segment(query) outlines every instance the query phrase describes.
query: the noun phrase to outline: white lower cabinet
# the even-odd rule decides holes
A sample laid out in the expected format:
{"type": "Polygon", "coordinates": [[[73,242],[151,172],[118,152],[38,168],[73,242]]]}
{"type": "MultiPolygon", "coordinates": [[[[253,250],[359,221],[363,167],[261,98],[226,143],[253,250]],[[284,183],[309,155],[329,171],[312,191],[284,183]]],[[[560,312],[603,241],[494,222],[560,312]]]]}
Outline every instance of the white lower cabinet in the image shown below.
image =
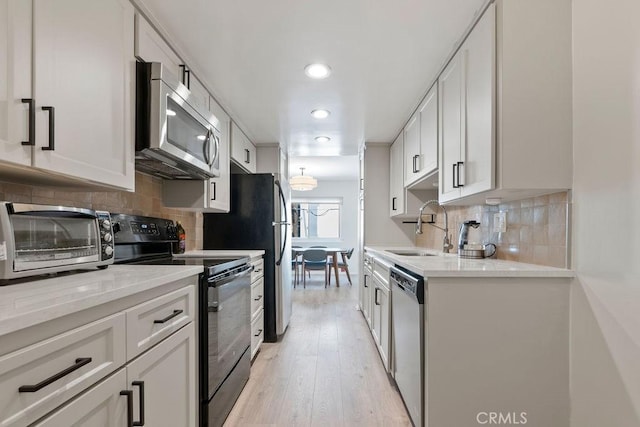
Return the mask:
{"type": "MultiPolygon", "coordinates": [[[[132,425],[130,419],[143,425],[165,427],[195,427],[197,411],[196,338],[194,317],[196,276],[166,284],[169,290],[159,295],[155,292],[147,298],[137,295],[96,307],[98,311],[107,315],[97,320],[91,317],[90,310],[74,314],[63,324],[77,326],[0,357],[0,427],[20,427],[31,425],[56,427],[79,426],[114,427],[132,425]]],[[[49,326],[42,325],[43,331],[49,326]]]]}
{"type": "Polygon", "coordinates": [[[114,427],[127,425],[127,397],[120,393],[127,388],[127,381],[125,369],[121,370],[60,409],[53,414],[38,422],[33,426],[38,427],[81,426],[86,427],[114,427]]]}
{"type": "Polygon", "coordinates": [[[364,258],[364,265],[363,272],[364,270],[363,281],[363,287],[361,291],[360,308],[361,311],[370,328],[371,328],[371,296],[373,284],[373,273],[371,265],[372,260],[370,256],[365,253],[364,258]]]}
{"type": "Polygon", "coordinates": [[[381,280],[374,276],[373,283],[372,326],[372,333],[385,369],[388,371],[390,370],[390,313],[390,292],[388,286],[384,284],[381,280]]]}
{"type": "Polygon", "coordinates": [[[195,372],[197,360],[194,323],[192,322],[132,362],[126,367],[128,380],[127,389],[132,391],[134,421],[144,421],[145,425],[162,427],[187,426],[196,426],[196,379],[195,372]],[[140,412],[143,406],[145,411],[140,412]]]}
{"type": "Polygon", "coordinates": [[[264,341],[264,261],[262,257],[252,260],[251,264],[254,268],[251,274],[251,348],[251,359],[255,358],[261,345],[264,341]]]}

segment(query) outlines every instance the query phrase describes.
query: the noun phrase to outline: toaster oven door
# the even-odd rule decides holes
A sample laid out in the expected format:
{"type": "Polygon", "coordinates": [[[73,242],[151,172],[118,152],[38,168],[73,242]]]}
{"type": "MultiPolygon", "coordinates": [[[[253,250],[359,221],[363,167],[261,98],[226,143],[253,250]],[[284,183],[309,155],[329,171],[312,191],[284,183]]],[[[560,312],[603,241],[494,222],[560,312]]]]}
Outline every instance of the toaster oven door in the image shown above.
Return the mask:
{"type": "Polygon", "coordinates": [[[13,270],[16,272],[99,261],[101,256],[101,239],[98,221],[93,211],[80,209],[72,210],[59,210],[48,210],[16,211],[9,215],[11,226],[13,245],[13,270]]]}

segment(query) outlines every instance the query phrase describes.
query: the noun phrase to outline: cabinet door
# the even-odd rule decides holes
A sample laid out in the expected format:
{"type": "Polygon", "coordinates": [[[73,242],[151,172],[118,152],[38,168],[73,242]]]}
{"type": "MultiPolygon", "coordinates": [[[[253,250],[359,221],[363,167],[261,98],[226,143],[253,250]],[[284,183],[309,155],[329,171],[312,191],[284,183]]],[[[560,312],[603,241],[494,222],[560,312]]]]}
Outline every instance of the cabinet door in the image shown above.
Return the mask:
{"type": "Polygon", "coordinates": [[[379,296],[381,285],[378,279],[373,275],[372,285],[373,283],[371,294],[371,329],[374,340],[379,350],[380,347],[381,319],[381,306],[379,302],[379,296]]]}
{"type": "Polygon", "coordinates": [[[220,122],[220,127],[221,134],[219,152],[219,169],[220,173],[219,177],[209,179],[208,208],[214,211],[221,212],[229,212],[230,208],[230,131],[231,123],[229,117],[214,99],[210,96],[209,103],[210,110],[220,122]]]}
{"type": "Polygon", "coordinates": [[[492,5],[485,13],[473,30],[461,48],[464,63],[465,125],[465,132],[461,147],[461,159],[463,163],[460,167],[461,183],[461,197],[492,189],[495,185],[495,137],[494,133],[495,113],[495,5],[492,5]]]}
{"type": "Polygon", "coordinates": [[[128,0],[34,0],[34,94],[37,101],[36,126],[36,146],[34,150],[34,167],[122,189],[134,189],[133,114],[135,60],[133,50],[134,9],[128,0]],[[43,111],[42,107],[52,107],[56,110],[43,111]]]}
{"type": "Polygon", "coordinates": [[[196,423],[196,388],[195,365],[198,360],[195,349],[195,340],[194,323],[192,322],[136,359],[127,366],[127,387],[134,391],[134,420],[140,420],[140,392],[144,387],[144,415],[146,426],[172,427],[176,426],[195,427],[196,423]],[[143,386],[137,386],[132,383],[142,381],[143,386]]]}
{"type": "Polygon", "coordinates": [[[197,107],[202,108],[208,111],[210,110],[209,101],[210,96],[207,90],[204,86],[195,76],[191,75],[188,79],[187,83],[192,96],[197,107]]]}
{"type": "Polygon", "coordinates": [[[459,173],[462,137],[464,133],[463,88],[463,56],[460,51],[454,57],[438,79],[439,105],[439,149],[440,153],[439,172],[439,201],[444,202],[458,198],[460,194],[457,182],[459,173]]]}
{"type": "Polygon", "coordinates": [[[139,59],[145,62],[160,62],[178,79],[182,81],[182,70],[179,66],[183,64],[178,56],[142,15],[135,14],[135,35],[134,44],[135,56],[139,59]]]}
{"type": "Polygon", "coordinates": [[[403,166],[404,162],[403,151],[403,133],[401,133],[390,148],[390,199],[389,203],[390,213],[391,217],[405,213],[405,205],[403,173],[403,166]]]}
{"type": "Polygon", "coordinates": [[[127,397],[119,393],[127,389],[126,371],[122,369],[98,385],[44,419],[34,424],[35,427],[57,427],[62,426],[77,427],[105,427],[126,426],[127,418],[127,397]]]}
{"type": "Polygon", "coordinates": [[[420,156],[417,162],[418,178],[422,178],[432,174],[438,167],[438,106],[437,85],[434,85],[428,93],[423,103],[419,109],[419,115],[420,125],[419,123],[420,134],[419,138],[420,144],[420,156]]]}
{"type": "Polygon", "coordinates": [[[256,173],[256,152],[255,147],[235,123],[232,123],[231,128],[232,128],[231,135],[231,157],[235,162],[238,165],[243,169],[250,173],[256,173]]]}
{"type": "Polygon", "coordinates": [[[363,285],[362,304],[361,309],[366,321],[371,329],[371,297],[373,282],[373,278],[371,272],[367,270],[365,270],[363,285]]]}
{"type": "Polygon", "coordinates": [[[379,330],[379,350],[384,366],[387,371],[390,371],[390,347],[391,343],[390,336],[390,294],[389,289],[384,286],[380,286],[378,292],[377,301],[380,313],[379,330]]]}
{"type": "Polygon", "coordinates": [[[406,186],[413,182],[418,176],[420,172],[419,164],[420,160],[420,121],[419,112],[417,112],[409,121],[404,130],[404,186],[406,186]]]}
{"type": "MultiPolygon", "coordinates": [[[[31,59],[32,25],[32,9],[31,2],[22,0],[7,0],[0,3],[0,160],[25,165],[31,165],[31,148],[21,142],[30,140],[28,103],[23,103],[21,99],[32,99],[31,85],[32,67],[31,59]]],[[[31,138],[35,137],[31,132],[31,138]]]]}

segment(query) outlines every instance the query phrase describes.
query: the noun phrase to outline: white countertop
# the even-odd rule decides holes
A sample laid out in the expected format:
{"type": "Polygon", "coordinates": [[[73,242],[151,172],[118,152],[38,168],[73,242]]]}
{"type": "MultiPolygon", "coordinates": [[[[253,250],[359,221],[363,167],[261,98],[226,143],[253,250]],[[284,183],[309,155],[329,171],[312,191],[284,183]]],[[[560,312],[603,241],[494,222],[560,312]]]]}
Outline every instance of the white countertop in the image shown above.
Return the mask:
{"type": "Polygon", "coordinates": [[[161,286],[174,281],[203,273],[203,266],[123,265],[110,265],[107,269],[76,273],[0,286],[0,336],[9,333],[70,314],[161,286]]]}
{"type": "Polygon", "coordinates": [[[573,270],[510,261],[491,259],[468,259],[460,258],[455,254],[444,254],[435,250],[412,247],[394,247],[366,246],[365,249],[373,255],[382,257],[415,273],[425,277],[568,277],[574,277],[573,270]],[[398,255],[388,252],[388,250],[415,250],[427,252],[435,256],[410,256],[398,255]]]}
{"type": "Polygon", "coordinates": [[[262,257],[266,251],[263,250],[191,250],[193,251],[188,251],[183,254],[174,254],[173,256],[177,258],[182,257],[219,257],[223,258],[230,257],[247,256],[251,258],[255,258],[262,257]]]}

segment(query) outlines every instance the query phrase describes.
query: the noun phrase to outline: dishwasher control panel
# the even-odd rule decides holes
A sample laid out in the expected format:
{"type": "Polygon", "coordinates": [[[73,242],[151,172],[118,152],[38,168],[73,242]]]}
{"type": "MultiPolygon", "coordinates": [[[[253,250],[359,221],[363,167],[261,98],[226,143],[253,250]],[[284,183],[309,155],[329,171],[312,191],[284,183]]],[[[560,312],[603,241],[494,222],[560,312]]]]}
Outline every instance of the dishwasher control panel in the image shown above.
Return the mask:
{"type": "Polygon", "coordinates": [[[409,271],[397,265],[396,265],[390,269],[390,280],[397,285],[403,290],[408,293],[415,296],[421,303],[424,299],[424,279],[420,276],[415,275],[415,273],[409,271]]]}

